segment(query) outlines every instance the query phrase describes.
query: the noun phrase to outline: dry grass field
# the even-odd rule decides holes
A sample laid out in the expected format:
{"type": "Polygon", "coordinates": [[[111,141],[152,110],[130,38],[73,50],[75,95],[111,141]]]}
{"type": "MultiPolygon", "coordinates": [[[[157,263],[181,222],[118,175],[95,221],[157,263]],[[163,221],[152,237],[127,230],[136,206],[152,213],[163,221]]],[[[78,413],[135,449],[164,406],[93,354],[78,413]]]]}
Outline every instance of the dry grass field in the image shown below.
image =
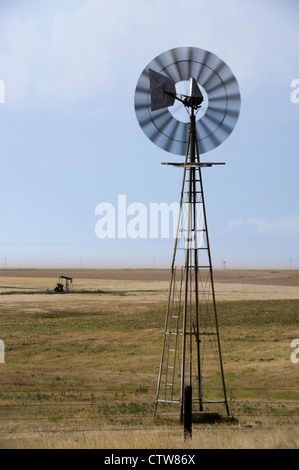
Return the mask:
{"type": "Polygon", "coordinates": [[[291,341],[299,337],[299,271],[225,270],[215,271],[215,284],[225,375],[231,413],[236,419],[235,423],[194,424],[192,441],[184,441],[182,428],[176,416],[167,416],[161,413],[154,419],[153,410],[160,358],[169,279],[169,272],[165,270],[67,270],[0,270],[0,338],[5,342],[5,363],[0,365],[0,448],[53,448],[153,449],[222,448],[299,448],[299,364],[291,361],[291,341]],[[52,294],[61,274],[73,277],[72,293],[52,294]]]}

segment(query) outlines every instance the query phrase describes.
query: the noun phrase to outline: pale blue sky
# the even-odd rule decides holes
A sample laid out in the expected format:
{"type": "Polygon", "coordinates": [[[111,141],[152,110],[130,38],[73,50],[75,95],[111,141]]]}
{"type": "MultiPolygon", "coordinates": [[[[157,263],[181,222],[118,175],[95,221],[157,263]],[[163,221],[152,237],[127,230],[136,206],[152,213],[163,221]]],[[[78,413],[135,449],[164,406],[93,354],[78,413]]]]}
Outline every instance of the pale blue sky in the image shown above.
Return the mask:
{"type": "Polygon", "coordinates": [[[299,146],[299,104],[291,101],[291,81],[299,77],[298,45],[299,41],[299,3],[295,0],[58,0],[0,0],[0,79],[5,83],[5,103],[0,104],[1,154],[0,217],[0,266],[14,267],[32,266],[103,267],[170,267],[174,240],[128,239],[98,239],[95,234],[96,206],[104,201],[117,206],[118,195],[126,195],[128,205],[137,201],[148,207],[153,201],[170,203],[179,201],[182,170],[160,165],[164,161],[179,161],[180,157],[171,155],[153,144],[140,129],[134,112],[134,94],[137,81],[144,67],[159,54],[174,47],[189,46],[210,50],[228,64],[239,82],[242,102],[239,120],[231,136],[219,147],[204,156],[209,161],[225,161],[226,165],[203,170],[209,230],[214,267],[221,267],[224,259],[227,267],[299,268],[298,150],[299,146]]]}

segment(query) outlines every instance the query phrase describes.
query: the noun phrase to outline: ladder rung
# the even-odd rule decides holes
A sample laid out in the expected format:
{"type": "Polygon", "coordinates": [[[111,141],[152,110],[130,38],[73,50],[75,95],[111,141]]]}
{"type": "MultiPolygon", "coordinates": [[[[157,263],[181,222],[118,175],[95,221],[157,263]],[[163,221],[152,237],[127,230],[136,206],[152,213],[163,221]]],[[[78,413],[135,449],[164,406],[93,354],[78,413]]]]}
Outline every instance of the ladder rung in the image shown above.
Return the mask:
{"type": "MultiPolygon", "coordinates": [[[[192,232],[196,231],[193,229],[191,229],[179,228],[179,231],[184,232],[192,232]]],[[[207,229],[205,228],[199,228],[195,230],[197,231],[207,231],[207,229]]]]}
{"type": "MultiPolygon", "coordinates": [[[[193,194],[200,194],[203,192],[201,191],[193,191],[192,188],[190,193],[193,194]]],[[[182,192],[185,194],[189,194],[189,190],[185,191],[182,192]]]]}
{"type": "Polygon", "coordinates": [[[206,230],[207,229],[202,229],[203,228],[199,229],[195,229],[197,230],[193,229],[189,229],[191,230],[185,229],[179,229],[179,232],[189,232],[187,233],[192,232],[205,232],[206,230]]]}
{"type": "Polygon", "coordinates": [[[157,402],[161,402],[174,403],[180,403],[180,401],[178,400],[173,400],[161,399],[157,399],[157,402]]]}

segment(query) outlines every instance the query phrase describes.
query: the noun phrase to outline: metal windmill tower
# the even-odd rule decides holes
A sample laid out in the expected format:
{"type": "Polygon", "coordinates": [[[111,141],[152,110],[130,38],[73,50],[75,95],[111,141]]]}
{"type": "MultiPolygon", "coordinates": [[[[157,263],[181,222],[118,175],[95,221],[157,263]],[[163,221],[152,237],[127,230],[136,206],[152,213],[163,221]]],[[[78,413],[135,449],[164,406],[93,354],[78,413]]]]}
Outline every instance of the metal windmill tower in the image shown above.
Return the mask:
{"type": "Polygon", "coordinates": [[[179,47],[163,53],[150,62],[140,76],[135,93],[135,108],[137,119],[142,129],[152,142],[168,152],[186,156],[183,163],[163,163],[183,168],[183,179],[180,200],[180,209],[172,261],[168,302],[166,314],[162,352],[155,405],[155,412],[159,403],[179,404],[181,419],[183,414],[184,386],[191,385],[193,392],[192,406],[200,412],[224,406],[229,416],[229,411],[224,376],[215,295],[212,264],[202,177],[202,168],[224,163],[202,162],[199,156],[218,146],[230,135],[238,119],[240,106],[240,95],[237,81],[229,67],[215,55],[202,49],[190,47],[179,47]]]}

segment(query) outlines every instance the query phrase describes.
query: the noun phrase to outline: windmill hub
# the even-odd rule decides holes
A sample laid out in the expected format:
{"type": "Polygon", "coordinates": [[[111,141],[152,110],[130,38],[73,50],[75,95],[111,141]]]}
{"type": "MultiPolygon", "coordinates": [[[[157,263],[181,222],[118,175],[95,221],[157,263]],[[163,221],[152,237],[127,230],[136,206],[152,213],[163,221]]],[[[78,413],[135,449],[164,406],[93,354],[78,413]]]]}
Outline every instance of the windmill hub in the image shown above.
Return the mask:
{"type": "MultiPolygon", "coordinates": [[[[176,95],[180,100],[176,99],[173,105],[169,106],[168,110],[173,117],[175,119],[183,123],[189,123],[190,118],[189,113],[188,101],[184,102],[183,100],[189,100],[192,105],[191,99],[193,99],[192,97],[192,90],[190,90],[190,81],[195,79],[184,80],[180,81],[175,84],[176,95]]],[[[207,112],[209,100],[208,95],[206,91],[199,83],[195,82],[201,95],[201,100],[196,108],[196,112],[195,117],[196,121],[200,120],[205,114],[207,112]]]]}
{"type": "Polygon", "coordinates": [[[194,109],[198,109],[203,101],[203,96],[196,81],[193,77],[189,77],[189,96],[186,97],[184,101],[185,106],[186,106],[190,107],[194,109]]]}

